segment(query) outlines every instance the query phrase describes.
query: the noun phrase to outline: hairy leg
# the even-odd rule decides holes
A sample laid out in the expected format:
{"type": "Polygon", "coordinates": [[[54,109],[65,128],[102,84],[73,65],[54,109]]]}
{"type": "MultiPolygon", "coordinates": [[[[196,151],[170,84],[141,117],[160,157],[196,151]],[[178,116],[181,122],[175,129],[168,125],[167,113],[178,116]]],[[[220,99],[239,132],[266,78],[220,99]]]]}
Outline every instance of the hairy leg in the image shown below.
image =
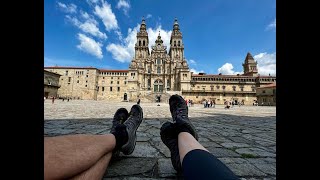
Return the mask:
{"type": "Polygon", "coordinates": [[[69,178],[78,174],[88,169],[95,164],[100,159],[106,154],[112,152],[116,144],[116,140],[114,134],[110,134],[106,135],[71,135],[52,137],[44,137],[44,179],[56,179],[69,178]]]}
{"type": "Polygon", "coordinates": [[[72,180],[101,180],[108,166],[112,156],[112,152],[105,154],[99,161],[87,170],[69,179],[72,180]]]}

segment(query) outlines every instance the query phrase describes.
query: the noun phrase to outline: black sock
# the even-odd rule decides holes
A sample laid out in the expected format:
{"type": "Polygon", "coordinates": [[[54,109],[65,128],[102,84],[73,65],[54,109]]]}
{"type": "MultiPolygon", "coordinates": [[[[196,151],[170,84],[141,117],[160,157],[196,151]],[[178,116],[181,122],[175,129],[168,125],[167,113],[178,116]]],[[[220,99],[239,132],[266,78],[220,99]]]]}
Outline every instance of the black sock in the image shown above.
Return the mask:
{"type": "Polygon", "coordinates": [[[128,134],[126,130],[126,126],[122,124],[120,124],[115,127],[115,132],[111,133],[115,136],[116,140],[116,145],[115,150],[117,150],[121,148],[126,142],[127,144],[128,138],[128,134]]]}

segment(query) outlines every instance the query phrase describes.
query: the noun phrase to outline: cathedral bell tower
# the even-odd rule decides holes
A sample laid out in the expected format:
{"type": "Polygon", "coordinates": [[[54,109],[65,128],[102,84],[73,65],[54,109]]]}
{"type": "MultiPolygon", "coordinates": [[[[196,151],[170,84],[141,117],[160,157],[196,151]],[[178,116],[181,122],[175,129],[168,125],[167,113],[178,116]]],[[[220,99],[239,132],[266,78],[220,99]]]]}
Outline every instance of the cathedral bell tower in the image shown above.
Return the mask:
{"type": "Polygon", "coordinates": [[[135,59],[145,59],[150,55],[148,45],[149,43],[148,34],[146,30],[146,26],[144,18],[143,18],[140,26],[140,30],[137,34],[137,41],[135,45],[135,59]]]}
{"type": "Polygon", "coordinates": [[[182,34],[180,31],[179,25],[177,20],[175,17],[175,23],[174,21],[173,29],[170,40],[170,49],[169,54],[172,60],[175,61],[181,61],[181,63],[184,59],[184,47],[182,39],[182,34]]]}
{"type": "Polygon", "coordinates": [[[250,76],[254,76],[254,77],[258,76],[258,74],[257,63],[249,52],[248,51],[246,58],[245,57],[245,62],[241,65],[243,65],[244,74],[242,75],[250,76]]]}

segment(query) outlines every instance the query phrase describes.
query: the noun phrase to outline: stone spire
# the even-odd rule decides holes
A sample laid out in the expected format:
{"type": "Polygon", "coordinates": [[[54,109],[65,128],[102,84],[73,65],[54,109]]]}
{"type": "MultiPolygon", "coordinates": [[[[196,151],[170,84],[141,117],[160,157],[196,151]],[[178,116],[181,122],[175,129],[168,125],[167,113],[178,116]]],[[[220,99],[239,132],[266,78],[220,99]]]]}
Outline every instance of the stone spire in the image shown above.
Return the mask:
{"type": "Polygon", "coordinates": [[[248,52],[246,58],[245,59],[245,63],[255,63],[254,59],[250,52],[248,52]]]}
{"type": "Polygon", "coordinates": [[[159,33],[159,34],[156,41],[154,42],[157,44],[162,44],[163,43],[163,39],[162,41],[160,34],[160,30],[159,33]]]}
{"type": "Polygon", "coordinates": [[[140,32],[146,32],[146,25],[144,17],[142,17],[142,21],[140,27],[140,32]]]}
{"type": "Polygon", "coordinates": [[[251,52],[248,52],[245,59],[245,62],[243,63],[244,75],[251,76],[257,76],[258,72],[257,66],[257,62],[255,61],[253,57],[250,53],[251,52]]]}

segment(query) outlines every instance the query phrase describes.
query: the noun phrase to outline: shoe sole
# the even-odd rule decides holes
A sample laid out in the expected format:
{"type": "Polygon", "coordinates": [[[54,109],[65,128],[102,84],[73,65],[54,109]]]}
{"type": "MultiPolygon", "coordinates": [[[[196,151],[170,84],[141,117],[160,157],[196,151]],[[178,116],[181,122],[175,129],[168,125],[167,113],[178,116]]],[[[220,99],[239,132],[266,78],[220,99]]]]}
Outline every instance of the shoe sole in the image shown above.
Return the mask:
{"type": "MultiPolygon", "coordinates": [[[[133,144],[135,145],[131,146],[132,147],[128,150],[130,151],[124,151],[123,154],[127,155],[131,154],[134,150],[135,149],[137,136],[136,135],[137,130],[141,123],[143,119],[143,111],[141,107],[139,106],[141,105],[138,106],[141,111],[141,113],[139,119],[141,119],[138,123],[138,124],[135,129],[134,131],[135,133],[134,132],[134,137],[133,144]]],[[[126,146],[125,144],[124,146],[126,146]]]]}
{"type": "MultiPolygon", "coordinates": [[[[188,123],[184,123],[187,125],[188,129],[190,129],[194,135],[196,140],[198,140],[198,135],[195,130],[195,128],[191,123],[190,119],[188,118],[190,122],[188,123]]],[[[178,101],[178,102],[180,101],[184,103],[185,103],[184,99],[180,96],[178,95],[174,95],[170,97],[169,102],[169,106],[170,104],[170,99],[172,98],[171,102],[172,101],[178,101]]],[[[174,118],[173,113],[170,107],[170,111],[173,119],[173,121],[175,124],[176,122],[174,118]]],[[[188,106],[186,106],[186,107],[188,111],[188,106]]]]}

